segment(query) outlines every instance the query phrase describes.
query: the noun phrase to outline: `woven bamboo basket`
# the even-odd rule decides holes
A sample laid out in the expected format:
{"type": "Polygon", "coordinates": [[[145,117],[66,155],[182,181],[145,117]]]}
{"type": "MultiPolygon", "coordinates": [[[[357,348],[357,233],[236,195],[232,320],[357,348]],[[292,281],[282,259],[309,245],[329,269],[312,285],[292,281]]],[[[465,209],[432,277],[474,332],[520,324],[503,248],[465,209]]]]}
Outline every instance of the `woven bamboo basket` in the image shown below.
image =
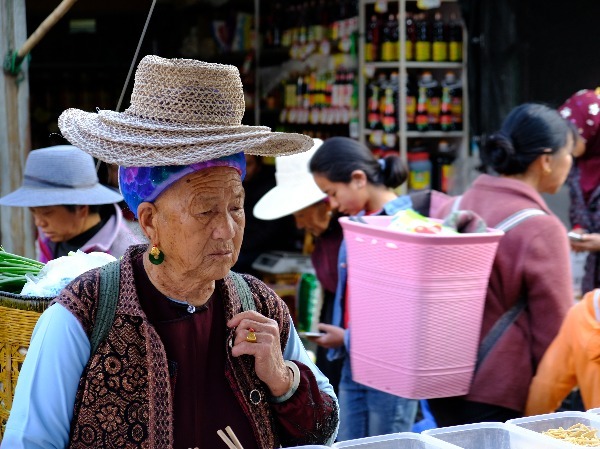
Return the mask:
{"type": "Polygon", "coordinates": [[[50,297],[28,297],[7,292],[0,291],[0,441],[3,436],[5,427],[12,405],[14,392],[20,370],[29,346],[31,336],[35,325],[42,312],[48,307],[54,298],[50,297]]]}

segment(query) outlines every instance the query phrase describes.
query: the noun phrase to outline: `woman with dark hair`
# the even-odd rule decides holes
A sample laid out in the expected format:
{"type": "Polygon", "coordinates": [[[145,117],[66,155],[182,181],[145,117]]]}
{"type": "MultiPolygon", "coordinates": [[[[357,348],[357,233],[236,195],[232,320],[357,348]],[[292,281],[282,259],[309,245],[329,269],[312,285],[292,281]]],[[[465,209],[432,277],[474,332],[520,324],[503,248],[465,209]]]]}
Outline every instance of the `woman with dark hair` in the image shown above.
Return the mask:
{"type": "MultiPolygon", "coordinates": [[[[317,185],[328,196],[331,207],[346,215],[366,214],[371,215],[392,215],[400,210],[412,208],[412,202],[409,196],[398,196],[392,189],[404,183],[407,177],[406,167],[398,156],[389,156],[384,159],[377,160],[367,147],[354,140],[343,137],[335,137],[325,141],[312,157],[309,166],[317,185]]],[[[347,277],[346,248],[342,242],[339,255],[338,271],[338,284],[334,305],[333,324],[320,323],[318,329],[326,334],[313,340],[319,345],[329,349],[329,359],[343,359],[343,365],[339,388],[340,420],[339,441],[412,430],[417,408],[417,401],[399,397],[359,384],[353,380],[349,355],[349,317],[345,306],[347,277]]]]}
{"type": "MultiPolygon", "coordinates": [[[[500,241],[490,277],[484,309],[480,341],[489,341],[488,335],[493,328],[497,330],[500,317],[512,317],[512,324],[506,326],[485,357],[480,359],[468,394],[464,396],[429,400],[429,404],[438,425],[447,426],[486,421],[504,421],[523,415],[530,383],[542,356],[555,336],[573,300],[570,270],[569,247],[566,230],[560,221],[549,209],[540,194],[555,194],[564,183],[572,164],[573,134],[567,122],[554,110],[540,104],[523,104],[511,110],[500,130],[486,141],[484,160],[498,175],[481,174],[460,199],[460,208],[473,211],[482,217],[492,228],[516,213],[532,209],[537,213],[505,233],[500,241]]],[[[448,213],[452,205],[447,205],[441,216],[448,213]]]]}
{"type": "Polygon", "coordinates": [[[600,142],[600,88],[593,90],[581,90],[571,96],[559,109],[560,114],[572,124],[578,131],[580,147],[577,153],[574,152],[575,162],[567,181],[570,194],[570,220],[573,232],[581,234],[581,240],[571,240],[571,247],[576,251],[588,251],[580,293],[584,294],[600,286],[600,142]]]}

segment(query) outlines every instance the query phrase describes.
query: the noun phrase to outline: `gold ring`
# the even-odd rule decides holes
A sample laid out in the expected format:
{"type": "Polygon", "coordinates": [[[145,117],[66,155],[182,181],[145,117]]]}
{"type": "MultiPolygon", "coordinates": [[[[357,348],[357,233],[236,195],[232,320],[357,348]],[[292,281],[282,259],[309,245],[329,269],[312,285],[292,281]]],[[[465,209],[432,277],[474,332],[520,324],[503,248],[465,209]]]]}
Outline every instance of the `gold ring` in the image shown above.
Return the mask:
{"type": "Polygon", "coordinates": [[[256,333],[255,332],[253,328],[249,328],[248,331],[248,333],[246,337],[246,341],[252,343],[256,343],[257,341],[256,333]]]}

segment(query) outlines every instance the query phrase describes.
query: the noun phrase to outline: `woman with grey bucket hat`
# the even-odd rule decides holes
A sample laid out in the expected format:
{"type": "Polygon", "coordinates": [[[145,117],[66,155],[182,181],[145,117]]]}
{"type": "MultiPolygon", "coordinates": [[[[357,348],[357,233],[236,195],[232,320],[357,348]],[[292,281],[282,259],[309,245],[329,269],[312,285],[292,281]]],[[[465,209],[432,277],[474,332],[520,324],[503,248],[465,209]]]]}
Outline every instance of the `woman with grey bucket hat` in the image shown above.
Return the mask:
{"type": "Polygon", "coordinates": [[[125,224],[120,207],[116,204],[124,198],[119,193],[100,184],[96,174],[94,161],[90,155],[71,145],[60,145],[31,151],[27,158],[21,187],[0,199],[0,206],[28,207],[33,215],[38,231],[38,259],[44,263],[73,251],[80,250],[87,253],[95,251],[106,252],[118,258],[124,254],[127,247],[141,242],[125,224]]]}

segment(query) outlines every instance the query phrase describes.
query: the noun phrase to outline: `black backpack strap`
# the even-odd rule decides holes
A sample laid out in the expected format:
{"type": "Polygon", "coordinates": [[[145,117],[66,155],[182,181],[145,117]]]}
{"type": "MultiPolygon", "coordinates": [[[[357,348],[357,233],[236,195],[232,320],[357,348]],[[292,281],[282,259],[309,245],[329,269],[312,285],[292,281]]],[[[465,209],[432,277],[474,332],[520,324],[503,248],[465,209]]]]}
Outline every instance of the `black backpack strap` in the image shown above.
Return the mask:
{"type": "Polygon", "coordinates": [[[521,294],[516,304],[503,314],[494,324],[491,329],[481,342],[478,350],[475,371],[477,371],[479,367],[491,350],[507,330],[517,319],[525,309],[527,305],[526,296],[521,294]]]}
{"type": "Polygon", "coordinates": [[[120,276],[120,264],[118,260],[108,263],[100,268],[100,282],[98,304],[98,308],[94,325],[90,338],[91,349],[90,354],[93,355],[104,340],[108,334],[113,324],[118,300],[120,276]]]}
{"type": "MultiPolygon", "coordinates": [[[[527,306],[527,300],[526,295],[522,294],[514,305],[502,315],[494,324],[479,346],[476,363],[475,372],[478,369],[491,350],[507,330],[518,318],[527,306]]],[[[535,216],[546,215],[546,212],[535,208],[521,209],[499,223],[493,228],[507,232],[517,226],[524,221],[535,216]]]]}
{"type": "Polygon", "coordinates": [[[229,275],[233,282],[236,289],[242,305],[242,310],[245,311],[251,310],[256,311],[256,305],[252,296],[251,291],[247,283],[243,277],[239,274],[230,270],[229,275]]]}

